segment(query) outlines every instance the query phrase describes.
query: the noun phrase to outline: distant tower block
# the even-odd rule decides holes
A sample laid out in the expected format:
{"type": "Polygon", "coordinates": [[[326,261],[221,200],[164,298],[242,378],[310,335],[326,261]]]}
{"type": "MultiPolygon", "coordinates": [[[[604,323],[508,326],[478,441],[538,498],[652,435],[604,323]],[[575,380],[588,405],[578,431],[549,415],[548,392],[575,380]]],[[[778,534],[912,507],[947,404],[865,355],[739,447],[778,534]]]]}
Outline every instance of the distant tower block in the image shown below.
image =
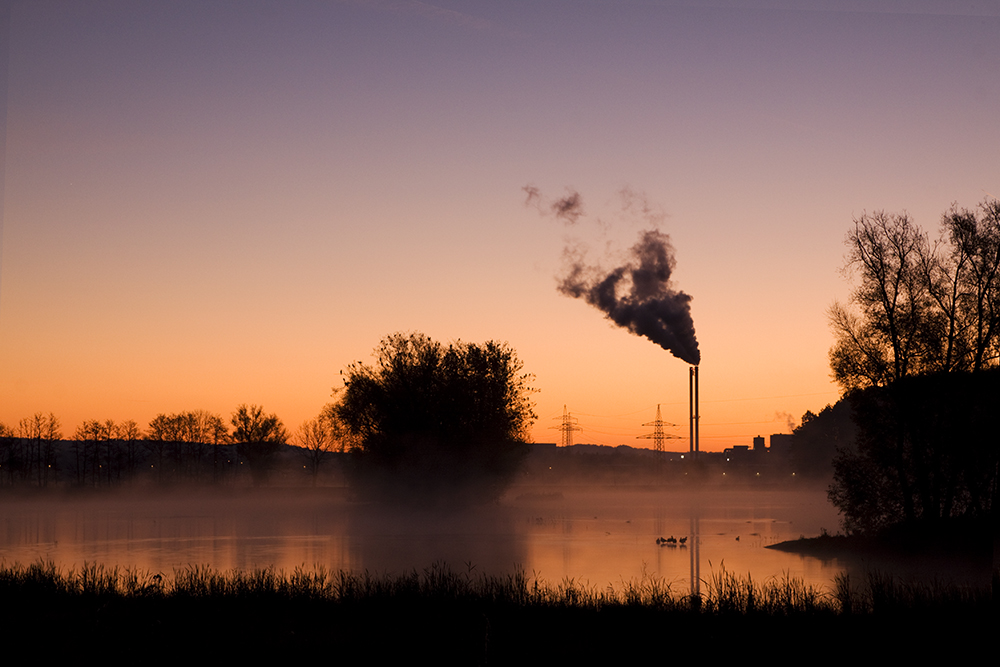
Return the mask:
{"type": "Polygon", "coordinates": [[[660,404],[657,405],[656,419],[652,422],[644,423],[643,426],[654,426],[654,433],[638,436],[637,439],[650,439],[654,440],[654,450],[658,452],[664,452],[664,439],[675,439],[680,437],[677,436],[665,434],[664,430],[664,426],[677,426],[675,424],[664,422],[661,417],[660,404]]]}
{"type": "Polygon", "coordinates": [[[584,430],[577,423],[577,419],[572,417],[564,404],[564,412],[562,416],[560,425],[552,428],[557,429],[561,431],[561,445],[564,447],[572,446],[573,442],[573,432],[584,430]]]}

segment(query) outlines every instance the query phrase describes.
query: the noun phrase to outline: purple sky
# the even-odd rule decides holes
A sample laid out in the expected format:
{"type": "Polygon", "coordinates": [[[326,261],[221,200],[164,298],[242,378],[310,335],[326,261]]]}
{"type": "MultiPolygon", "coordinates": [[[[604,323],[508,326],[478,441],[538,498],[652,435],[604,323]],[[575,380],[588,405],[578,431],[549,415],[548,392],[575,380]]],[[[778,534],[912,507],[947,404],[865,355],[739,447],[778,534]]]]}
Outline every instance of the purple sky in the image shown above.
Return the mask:
{"type": "Polygon", "coordinates": [[[932,235],[952,202],[969,208],[1000,190],[1000,9],[995,2],[901,2],[792,2],[216,2],[84,2],[11,2],[6,105],[6,160],[0,277],[0,421],[10,425],[37,411],[55,412],[69,436],[82,419],[134,419],[144,426],[156,413],[202,408],[227,415],[241,402],[262,404],[293,428],[319,412],[348,362],[365,360],[383,335],[416,330],[442,340],[507,340],[538,379],[536,440],[552,440],[564,404],[581,418],[578,441],[639,445],[659,402],[668,421],[686,420],[687,369],[660,347],[612,326],[592,306],[557,293],[565,246],[584,244],[592,262],[612,262],[651,222],[634,204],[643,198],[676,250],[675,286],[688,294],[702,355],[703,449],[748,443],[752,435],[788,431],[787,422],[838,398],[829,377],[827,307],[851,291],[843,274],[843,239],[854,216],[877,209],[907,212],[932,235]],[[522,187],[531,183],[550,201],[579,190],[586,215],[570,228],[526,205],[522,187]],[[620,193],[633,192],[629,211],[620,193]]]}

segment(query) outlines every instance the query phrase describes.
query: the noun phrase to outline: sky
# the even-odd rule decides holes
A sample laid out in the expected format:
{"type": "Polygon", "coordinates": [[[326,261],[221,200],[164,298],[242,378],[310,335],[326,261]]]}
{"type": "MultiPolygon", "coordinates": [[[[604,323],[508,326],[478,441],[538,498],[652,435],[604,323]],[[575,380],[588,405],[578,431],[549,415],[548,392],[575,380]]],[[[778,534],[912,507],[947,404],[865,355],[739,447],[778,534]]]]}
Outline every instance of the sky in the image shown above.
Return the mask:
{"type": "Polygon", "coordinates": [[[535,442],[557,442],[564,405],[582,428],[575,442],[644,446],[659,404],[673,450],[687,449],[688,365],[659,346],[611,323],[596,308],[557,290],[569,248],[610,269],[651,225],[668,235],[674,250],[673,288],[687,293],[701,355],[701,449],[715,451],[789,429],[840,396],[829,372],[827,308],[852,292],[842,242],[855,217],[870,211],[906,212],[933,237],[951,204],[970,207],[1000,192],[1000,7],[996,2],[741,0],[707,2],[575,0],[485,1],[12,1],[0,26],[0,109],[5,110],[0,287],[0,422],[11,426],[35,412],[55,413],[67,438],[84,419],[134,419],[143,427],[157,414],[201,409],[229,416],[239,404],[260,404],[294,431],[329,402],[350,362],[366,362],[384,335],[417,331],[441,341],[507,341],[534,378],[535,442]],[[584,215],[569,225],[545,207],[575,191],[584,215]],[[543,205],[528,205],[525,186],[537,188],[543,205]]]}

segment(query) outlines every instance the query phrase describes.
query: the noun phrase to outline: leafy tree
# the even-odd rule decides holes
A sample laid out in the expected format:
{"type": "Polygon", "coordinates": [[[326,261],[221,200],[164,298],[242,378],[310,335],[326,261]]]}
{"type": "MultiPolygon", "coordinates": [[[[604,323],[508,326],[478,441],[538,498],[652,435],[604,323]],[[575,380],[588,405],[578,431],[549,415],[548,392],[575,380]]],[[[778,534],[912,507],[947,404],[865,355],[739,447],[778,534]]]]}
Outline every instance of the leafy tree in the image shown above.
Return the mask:
{"type": "Polygon", "coordinates": [[[839,450],[852,449],[856,434],[856,429],[849,401],[839,401],[834,405],[828,405],[817,414],[808,411],[803,415],[800,425],[793,430],[794,444],[791,455],[795,470],[808,476],[821,477],[830,475],[833,461],[839,450]]]}
{"type": "Polygon", "coordinates": [[[514,350],[504,343],[488,342],[481,345],[458,342],[446,346],[418,333],[398,333],[385,337],[374,353],[375,366],[357,362],[346,368],[343,391],[332,410],[352,440],[354,482],[362,493],[383,499],[445,503],[477,502],[496,498],[508,484],[526,454],[527,430],[535,418],[530,400],[532,376],[525,374],[514,350]]]}
{"type": "Polygon", "coordinates": [[[250,467],[252,479],[255,486],[265,483],[272,467],[275,457],[287,443],[288,435],[280,419],[275,414],[265,415],[261,406],[243,404],[238,407],[231,419],[233,427],[232,439],[237,445],[238,451],[250,467]]]}
{"type": "Polygon", "coordinates": [[[942,373],[902,379],[890,386],[854,391],[846,400],[853,406],[857,430],[856,449],[842,449],[834,461],[834,481],[828,495],[844,516],[844,527],[851,532],[873,532],[902,521],[936,521],[958,516],[987,517],[996,501],[998,451],[996,406],[1000,404],[1000,368],[976,373],[942,373]]]}

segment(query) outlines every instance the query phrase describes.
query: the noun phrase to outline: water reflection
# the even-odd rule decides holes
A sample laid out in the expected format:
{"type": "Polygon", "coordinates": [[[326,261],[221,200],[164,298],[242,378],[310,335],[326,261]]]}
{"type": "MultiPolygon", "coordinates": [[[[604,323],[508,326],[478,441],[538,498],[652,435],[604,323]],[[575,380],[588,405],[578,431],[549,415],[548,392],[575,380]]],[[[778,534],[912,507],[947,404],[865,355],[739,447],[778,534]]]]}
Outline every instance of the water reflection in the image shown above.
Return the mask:
{"type": "Polygon", "coordinates": [[[370,572],[407,572],[443,560],[455,568],[502,574],[518,567],[552,584],[569,578],[580,584],[603,587],[647,576],[660,576],[680,591],[698,592],[702,580],[722,568],[758,579],[788,575],[827,587],[844,565],[765,549],[766,545],[836,527],[837,516],[821,489],[806,491],[700,491],[679,489],[668,491],[588,491],[568,488],[543,492],[514,490],[498,505],[450,513],[384,509],[348,503],[340,492],[328,490],[267,491],[225,496],[200,493],[153,497],[104,497],[20,500],[6,499],[0,506],[0,557],[8,562],[45,559],[70,568],[90,561],[167,573],[196,563],[221,569],[269,567],[290,570],[301,565],[370,572]],[[661,547],[656,538],[671,536],[676,541],[661,547]]]}

